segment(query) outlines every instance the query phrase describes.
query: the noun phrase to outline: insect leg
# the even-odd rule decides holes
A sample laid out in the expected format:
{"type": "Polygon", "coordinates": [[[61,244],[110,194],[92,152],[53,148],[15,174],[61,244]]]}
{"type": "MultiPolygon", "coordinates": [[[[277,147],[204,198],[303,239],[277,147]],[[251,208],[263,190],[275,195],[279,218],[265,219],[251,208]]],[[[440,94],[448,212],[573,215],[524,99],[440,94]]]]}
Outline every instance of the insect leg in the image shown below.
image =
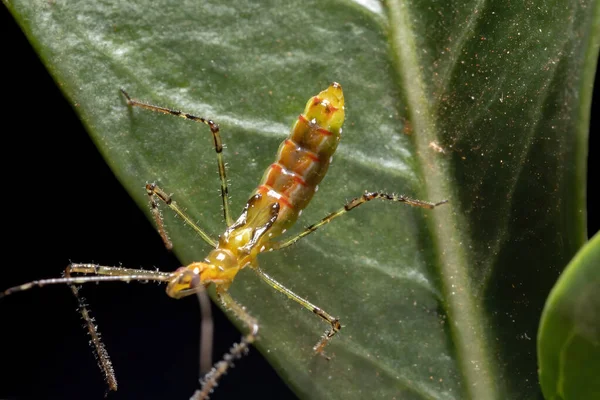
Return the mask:
{"type": "Polygon", "coordinates": [[[7,296],[16,292],[28,290],[35,287],[41,287],[54,284],[68,284],[77,300],[80,312],[84,320],[97,356],[99,366],[104,375],[110,390],[117,391],[117,383],[116,379],[110,358],[100,338],[100,334],[83,298],[79,294],[79,289],[76,285],[91,282],[122,281],[129,282],[134,280],[168,282],[173,274],[157,271],[148,271],[144,270],[102,266],[94,264],[71,264],[65,268],[64,277],[47,279],[34,281],[10,288],[0,293],[0,298],[7,296]],[[100,275],[107,275],[105,276],[70,276],[74,273],[100,275]]]}
{"type": "Polygon", "coordinates": [[[189,400],[203,400],[207,399],[217,385],[219,380],[233,364],[234,360],[238,359],[247,353],[250,344],[255,341],[258,333],[259,327],[257,320],[253,317],[240,305],[234,300],[224,287],[217,286],[217,297],[226,308],[230,310],[243,322],[247,325],[250,331],[247,335],[243,336],[240,342],[233,345],[229,352],[224,355],[222,360],[216,363],[211,370],[204,377],[201,381],[201,389],[196,391],[189,400]]]}
{"type": "Polygon", "coordinates": [[[333,317],[333,316],[299,296],[272,278],[258,267],[252,268],[259,276],[263,280],[272,287],[284,294],[289,298],[295,301],[321,318],[331,325],[331,328],[325,332],[321,339],[313,348],[313,350],[329,359],[329,358],[322,353],[325,346],[331,339],[342,327],[338,318],[333,317]]]}
{"type": "MultiPolygon", "coordinates": [[[[103,374],[109,390],[116,391],[118,387],[116,378],[110,357],[101,339],[101,335],[95,322],[95,319],[92,317],[84,298],[80,296],[78,286],[71,284],[69,286],[78,304],[78,309],[83,319],[89,334],[98,365],[103,374]]],[[[71,279],[71,273],[73,270],[72,264],[66,267],[64,274],[65,279],[71,279]]]]}
{"type": "Polygon", "coordinates": [[[156,198],[160,199],[162,201],[181,218],[187,224],[193,228],[202,239],[213,247],[217,247],[217,242],[213,239],[202,229],[196,224],[177,205],[168,194],[158,187],[155,183],[150,184],[146,184],[146,190],[149,197],[152,213],[156,222],[159,233],[167,249],[172,249],[172,243],[169,238],[164,227],[163,219],[160,212],[156,198]]]}
{"type": "Polygon", "coordinates": [[[122,88],[121,90],[127,101],[128,105],[135,106],[152,111],[180,117],[189,120],[207,125],[210,129],[213,137],[214,145],[217,156],[219,174],[221,182],[221,192],[224,216],[227,226],[231,225],[233,221],[230,212],[228,197],[228,189],[226,175],[225,165],[222,154],[223,147],[218,124],[208,119],[202,117],[198,117],[188,113],[163,107],[157,106],[139,101],[130,97],[122,88]]]}
{"type": "MultiPolygon", "coordinates": [[[[79,295],[79,288],[71,283],[69,286],[78,303],[78,307],[86,326],[94,348],[99,366],[104,375],[110,390],[117,391],[117,382],[111,360],[105,347],[101,339],[101,335],[94,320],[91,316],[84,298],[79,295]]],[[[64,278],[74,280],[79,279],[70,275],[74,273],[101,275],[108,275],[106,277],[129,281],[134,276],[138,276],[145,280],[142,276],[150,273],[151,280],[162,280],[171,275],[158,271],[148,271],[115,267],[108,267],[91,264],[71,264],[65,269],[64,278]]],[[[91,281],[98,276],[86,278],[92,278],[91,281]]]]}
{"type": "Polygon", "coordinates": [[[365,192],[363,195],[352,200],[336,211],[328,215],[318,222],[309,226],[302,232],[296,236],[284,242],[279,242],[271,244],[271,249],[281,249],[289,246],[311,233],[315,231],[322,226],[330,222],[334,219],[363,204],[371,200],[379,198],[385,200],[404,203],[409,205],[428,209],[432,209],[440,205],[447,203],[447,200],[434,203],[409,198],[403,195],[389,194],[382,192],[365,192]]]}

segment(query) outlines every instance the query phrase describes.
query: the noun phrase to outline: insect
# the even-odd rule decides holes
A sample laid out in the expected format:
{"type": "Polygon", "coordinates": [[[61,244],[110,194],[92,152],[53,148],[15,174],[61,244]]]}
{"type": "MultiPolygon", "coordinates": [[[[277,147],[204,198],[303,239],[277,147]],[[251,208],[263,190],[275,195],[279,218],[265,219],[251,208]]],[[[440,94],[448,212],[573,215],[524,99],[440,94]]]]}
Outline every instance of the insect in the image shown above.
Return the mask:
{"type": "MultiPolygon", "coordinates": [[[[157,229],[167,248],[173,247],[165,229],[160,211],[160,206],[166,206],[176,214],[213,248],[204,260],[194,262],[173,272],[154,271],[89,264],[71,264],[66,268],[65,277],[35,281],[5,290],[0,296],[52,284],[69,284],[75,296],[79,298],[76,284],[107,281],[131,281],[135,280],[163,282],[167,284],[167,294],[174,298],[197,294],[203,303],[206,286],[214,285],[218,300],[247,326],[247,333],[202,379],[201,388],[194,394],[193,399],[206,399],[235,359],[241,357],[256,339],[259,329],[259,322],[230,296],[228,290],[238,272],[244,268],[250,268],[267,284],[313,313],[326,324],[327,329],[312,349],[316,354],[329,360],[325,352],[326,346],[343,327],[338,318],[294,293],[265,273],[260,267],[258,261],[260,253],[288,247],[342,215],[374,199],[398,202],[431,210],[447,201],[433,203],[409,198],[401,195],[367,191],[291,238],[278,240],[296,221],[315,193],[318,185],[326,174],[341,137],[345,115],[343,90],[340,84],[332,83],[329,87],[310,99],[295,123],[290,134],[281,144],[274,162],[266,170],[260,182],[251,195],[238,219],[234,221],[231,214],[222,142],[218,125],[213,121],[186,113],[138,101],[122,90],[128,105],[175,116],[206,125],[212,134],[221,185],[221,196],[226,229],[217,239],[213,239],[187,215],[165,191],[153,183],[146,184],[146,190],[157,229]]],[[[79,304],[86,321],[110,387],[117,388],[110,362],[84,304],[79,304]]]]}

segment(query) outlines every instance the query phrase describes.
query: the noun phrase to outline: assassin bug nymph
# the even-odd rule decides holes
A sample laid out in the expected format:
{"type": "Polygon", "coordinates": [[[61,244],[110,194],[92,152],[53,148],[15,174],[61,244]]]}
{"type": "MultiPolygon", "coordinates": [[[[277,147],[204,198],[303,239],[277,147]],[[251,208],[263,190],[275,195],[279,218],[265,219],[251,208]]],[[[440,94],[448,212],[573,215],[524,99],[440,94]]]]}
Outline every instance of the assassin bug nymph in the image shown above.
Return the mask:
{"type": "MultiPolygon", "coordinates": [[[[280,145],[275,162],[267,168],[260,183],[250,197],[241,215],[236,221],[232,219],[228,201],[228,191],[222,144],[218,124],[204,118],[135,100],[122,90],[128,105],[175,116],[207,125],[212,134],[218,164],[224,217],[227,227],[217,240],[213,239],[177,206],[170,196],[155,184],[147,184],[146,189],[159,234],[168,248],[173,247],[165,230],[159,208],[161,202],[183,219],[202,239],[213,247],[205,259],[182,267],[173,272],[152,271],[86,264],[70,264],[63,278],[36,281],[8,289],[1,295],[5,295],[39,286],[63,283],[70,284],[77,297],[77,288],[73,285],[89,282],[147,280],[167,283],[167,294],[177,299],[192,294],[205,295],[204,288],[214,283],[217,299],[247,326],[249,332],[202,379],[202,387],[193,395],[195,399],[206,399],[234,360],[246,352],[250,343],[255,341],[259,328],[257,320],[232,298],[228,290],[236,275],[242,268],[249,267],[267,284],[314,313],[329,325],[327,330],[313,348],[316,353],[325,356],[324,348],[341,328],[339,319],[294,293],[262,271],[257,262],[258,253],[286,248],[336,218],[373,199],[380,199],[430,209],[447,202],[432,203],[409,198],[405,196],[380,192],[366,192],[307,228],[298,235],[282,241],[275,240],[294,224],[303,209],[307,206],[327,171],[340,139],[345,115],[343,90],[340,84],[332,83],[329,87],[310,99],[295,123],[290,134],[280,145]],[[97,276],[70,276],[75,273],[97,276]]],[[[111,389],[116,390],[116,383],[108,357],[88,316],[86,308],[82,305],[81,309],[99,355],[101,365],[111,389]]]]}

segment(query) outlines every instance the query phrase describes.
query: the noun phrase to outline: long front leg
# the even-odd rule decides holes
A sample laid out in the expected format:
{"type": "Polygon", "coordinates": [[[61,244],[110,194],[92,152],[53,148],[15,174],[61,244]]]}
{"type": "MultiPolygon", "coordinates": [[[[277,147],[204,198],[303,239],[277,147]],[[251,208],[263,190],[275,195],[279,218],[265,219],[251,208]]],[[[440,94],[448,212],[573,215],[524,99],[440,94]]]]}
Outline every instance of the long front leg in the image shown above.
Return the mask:
{"type": "MultiPolygon", "coordinates": [[[[68,284],[78,304],[78,311],[80,312],[91,339],[90,343],[92,344],[98,364],[108,386],[108,390],[117,391],[118,386],[112,362],[104,344],[101,340],[101,336],[98,327],[93,318],[83,297],[79,296],[79,287],[73,284],[68,284]]],[[[68,265],[65,270],[64,275],[65,279],[72,279],[71,274],[74,270],[73,265],[68,265]]]]}
{"type": "Polygon", "coordinates": [[[16,292],[28,290],[35,287],[58,284],[65,284],[69,285],[78,303],[78,307],[89,333],[98,361],[99,366],[105,377],[109,390],[117,391],[117,382],[110,358],[101,339],[97,325],[91,316],[87,305],[79,293],[79,289],[76,285],[92,282],[120,281],[127,282],[136,280],[141,281],[149,281],[168,282],[174,274],[165,272],[102,266],[94,264],[71,264],[65,268],[64,277],[39,280],[34,281],[10,288],[0,293],[0,298],[10,295],[16,292]],[[95,276],[72,276],[72,274],[97,275],[95,276]]]}
{"type": "Polygon", "coordinates": [[[273,243],[269,246],[272,250],[281,249],[289,246],[306,236],[315,231],[319,228],[351,210],[374,199],[381,199],[395,202],[399,202],[407,204],[411,206],[419,207],[428,209],[432,209],[440,205],[447,203],[447,199],[436,203],[428,202],[410,198],[403,195],[389,194],[382,192],[365,192],[363,195],[352,200],[336,211],[328,215],[318,222],[309,226],[302,232],[296,236],[286,241],[273,243]]]}
{"type": "Polygon", "coordinates": [[[63,279],[72,280],[69,286],[78,303],[78,309],[81,314],[86,326],[91,339],[91,343],[95,351],[99,367],[103,373],[107,384],[110,390],[117,391],[117,382],[116,378],[110,357],[101,339],[97,324],[91,315],[87,305],[84,300],[79,294],[79,288],[74,283],[84,283],[81,278],[88,278],[90,282],[96,281],[101,278],[104,280],[113,280],[129,282],[132,280],[153,280],[163,282],[167,281],[171,274],[158,271],[148,271],[137,269],[132,269],[117,267],[110,267],[91,264],[70,264],[65,270],[63,279]],[[71,273],[101,275],[105,276],[72,277],[71,273]]]}

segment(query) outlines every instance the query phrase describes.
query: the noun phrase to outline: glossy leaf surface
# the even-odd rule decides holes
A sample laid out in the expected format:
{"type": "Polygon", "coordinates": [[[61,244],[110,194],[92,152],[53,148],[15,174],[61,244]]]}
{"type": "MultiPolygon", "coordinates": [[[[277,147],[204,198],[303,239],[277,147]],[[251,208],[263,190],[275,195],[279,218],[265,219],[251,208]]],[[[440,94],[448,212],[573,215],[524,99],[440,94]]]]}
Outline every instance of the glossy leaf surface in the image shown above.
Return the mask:
{"type": "MultiPolygon", "coordinates": [[[[128,109],[118,90],[120,86],[139,99],[209,117],[221,125],[231,181],[232,209],[240,211],[307,99],[335,80],[343,85],[347,103],[344,137],[327,176],[295,231],[323,217],[366,189],[396,192],[431,201],[449,199],[449,205],[431,212],[385,203],[365,205],[285,251],[262,255],[260,263],[273,277],[341,319],[344,328],[328,349],[334,360],[315,358],[310,350],[325,327],[317,318],[266,287],[249,270],[241,273],[230,291],[262,323],[260,348],[301,398],[518,399],[539,396],[534,339],[543,303],[558,274],[585,240],[584,177],[589,104],[598,48],[597,2],[503,4],[416,2],[329,2],[208,2],[11,2],[7,4],[76,109],[113,170],[141,206],[147,210],[143,183],[155,180],[215,237],[223,231],[215,159],[208,130],[176,118],[128,109]]],[[[178,220],[165,212],[168,228],[183,263],[202,259],[209,248],[178,220]]]]}

